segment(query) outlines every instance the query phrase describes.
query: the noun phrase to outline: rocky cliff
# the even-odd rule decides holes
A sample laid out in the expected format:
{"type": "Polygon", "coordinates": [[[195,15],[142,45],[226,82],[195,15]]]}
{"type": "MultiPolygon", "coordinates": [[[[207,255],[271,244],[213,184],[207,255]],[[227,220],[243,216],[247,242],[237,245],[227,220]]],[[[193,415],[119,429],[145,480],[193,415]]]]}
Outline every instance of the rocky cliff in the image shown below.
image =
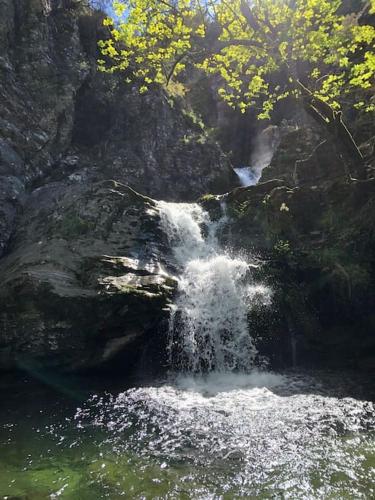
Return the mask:
{"type": "Polygon", "coordinates": [[[113,178],[125,183],[149,196],[174,200],[193,200],[203,192],[222,192],[235,185],[235,177],[228,161],[215,143],[211,141],[195,118],[175,100],[158,90],[144,97],[140,96],[136,88],[126,87],[121,76],[98,74],[96,70],[97,40],[106,35],[102,25],[103,15],[92,11],[79,0],[62,2],[54,0],[6,0],[0,3],[0,166],[1,183],[0,204],[1,215],[0,248],[4,252],[13,227],[14,220],[24,201],[33,188],[51,181],[65,180],[70,174],[78,182],[88,183],[113,178]]]}
{"type": "Polygon", "coordinates": [[[195,199],[203,192],[223,192],[236,185],[235,175],[226,157],[189,110],[185,109],[181,102],[156,89],[146,96],[140,96],[136,88],[126,87],[121,76],[99,74],[96,69],[97,40],[106,35],[102,13],[93,11],[81,0],[5,0],[0,3],[0,212],[0,277],[0,369],[36,363],[72,370],[107,364],[121,351],[129,353],[128,360],[133,360],[141,339],[156,332],[166,316],[165,308],[174,284],[159,268],[163,261],[157,211],[151,200],[135,193],[131,187],[151,197],[178,201],[195,199]]]}
{"type": "MultiPolygon", "coordinates": [[[[367,179],[357,180],[349,177],[343,162],[330,142],[324,142],[310,127],[285,130],[269,167],[264,169],[259,185],[234,190],[227,195],[227,205],[232,220],[222,238],[234,248],[252,252],[265,261],[260,276],[271,285],[275,293],[271,319],[267,310],[263,316],[249,318],[253,330],[258,332],[258,344],[277,366],[296,364],[375,370],[375,326],[374,307],[375,263],[374,259],[375,237],[374,213],[375,187],[373,137],[362,144],[361,149],[366,153],[367,179]]],[[[368,125],[367,131],[373,134],[374,128],[368,125]]]]}
{"type": "MultiPolygon", "coordinates": [[[[367,179],[351,179],[332,142],[327,142],[310,123],[299,120],[281,127],[274,155],[257,186],[234,189],[238,183],[227,157],[184,103],[156,89],[145,97],[123,83],[121,76],[96,73],[97,39],[106,36],[100,12],[94,12],[78,0],[3,0],[0,4],[0,320],[0,369],[46,367],[73,371],[121,366],[123,370],[133,367],[148,342],[153,340],[154,356],[161,358],[169,304],[176,285],[169,272],[173,267],[166,237],[160,232],[158,204],[151,198],[175,201],[193,201],[204,193],[226,193],[229,221],[222,234],[223,240],[234,248],[255,254],[263,264],[259,277],[270,284],[275,292],[272,310],[248,315],[259,348],[276,367],[294,364],[375,368],[374,261],[375,232],[374,219],[375,182],[374,129],[373,117],[357,115],[354,131],[367,160],[367,179]]],[[[216,218],[220,208],[215,197],[205,197],[203,202],[216,218]]],[[[216,135],[226,136],[231,128],[227,121],[216,135]]],[[[236,144],[233,130],[222,144],[236,144]]],[[[238,157],[241,161],[250,154],[247,146],[238,157]]],[[[258,125],[244,131],[258,130],[258,125]]]]}

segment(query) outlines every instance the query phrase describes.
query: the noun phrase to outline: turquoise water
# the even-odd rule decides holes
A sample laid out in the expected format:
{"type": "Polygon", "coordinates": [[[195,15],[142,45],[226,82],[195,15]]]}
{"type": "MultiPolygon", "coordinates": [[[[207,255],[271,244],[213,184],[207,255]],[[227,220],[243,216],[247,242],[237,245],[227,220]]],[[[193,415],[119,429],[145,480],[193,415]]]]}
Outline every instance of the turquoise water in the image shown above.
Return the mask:
{"type": "Polygon", "coordinates": [[[279,374],[255,372],[249,375],[213,374],[206,377],[177,376],[147,384],[133,381],[130,388],[119,382],[76,380],[57,380],[46,376],[44,384],[27,377],[15,380],[9,377],[0,380],[0,498],[24,499],[118,499],[122,498],[141,499],[221,499],[244,498],[339,499],[375,498],[375,415],[371,395],[364,381],[347,374],[334,375],[325,373],[291,373],[279,374]]]}

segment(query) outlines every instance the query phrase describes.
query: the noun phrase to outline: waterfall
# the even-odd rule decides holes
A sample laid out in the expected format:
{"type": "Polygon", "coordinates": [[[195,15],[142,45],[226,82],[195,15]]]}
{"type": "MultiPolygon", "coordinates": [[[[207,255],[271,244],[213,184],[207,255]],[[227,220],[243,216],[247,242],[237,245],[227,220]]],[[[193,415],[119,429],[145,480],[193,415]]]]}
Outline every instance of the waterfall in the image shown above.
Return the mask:
{"type": "Polygon", "coordinates": [[[234,170],[238,177],[240,182],[241,186],[245,187],[253,185],[255,185],[258,181],[260,177],[259,173],[254,171],[251,167],[237,167],[239,168],[234,168],[234,170]]]}
{"type": "Polygon", "coordinates": [[[275,126],[269,126],[257,135],[252,142],[252,152],[250,165],[233,168],[239,179],[241,186],[245,187],[257,184],[261,177],[263,169],[269,166],[272,160],[273,156],[279,145],[281,136],[279,127],[275,126]]]}
{"type": "Polygon", "coordinates": [[[250,308],[260,303],[270,303],[270,291],[265,287],[254,283],[251,276],[251,269],[255,266],[243,258],[231,256],[220,244],[217,236],[219,228],[228,221],[226,214],[217,222],[211,221],[208,213],[197,204],[173,203],[160,202],[161,227],[167,236],[179,269],[178,290],[171,317],[169,333],[170,337],[169,348],[171,364],[178,369],[189,372],[232,371],[236,370],[245,371],[253,366],[257,352],[248,329],[247,315],[250,308]]]}

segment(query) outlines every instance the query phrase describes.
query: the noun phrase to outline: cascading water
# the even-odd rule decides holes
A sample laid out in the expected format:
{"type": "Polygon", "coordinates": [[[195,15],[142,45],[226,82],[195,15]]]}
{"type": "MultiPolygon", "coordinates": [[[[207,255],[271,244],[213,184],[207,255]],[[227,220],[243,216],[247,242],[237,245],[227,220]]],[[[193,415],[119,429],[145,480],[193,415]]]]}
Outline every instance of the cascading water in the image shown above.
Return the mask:
{"type": "Polygon", "coordinates": [[[247,166],[241,166],[233,169],[238,177],[240,184],[244,187],[256,185],[262,176],[262,171],[269,166],[276,150],[280,143],[280,129],[276,126],[269,126],[254,138],[252,142],[252,147],[251,164],[247,166]]]}
{"type": "Polygon", "coordinates": [[[221,247],[217,235],[219,229],[227,220],[226,214],[217,222],[212,222],[208,213],[197,204],[183,204],[159,202],[162,228],[167,235],[181,273],[178,279],[178,294],[173,308],[170,325],[170,340],[169,347],[171,363],[174,367],[190,372],[231,371],[236,370],[245,371],[253,366],[257,352],[248,330],[247,316],[249,309],[257,304],[270,302],[270,291],[265,286],[253,284],[251,277],[251,264],[242,258],[233,257],[221,247]]]}
{"type": "Polygon", "coordinates": [[[246,187],[253,185],[255,185],[258,181],[260,177],[260,173],[259,172],[254,170],[253,168],[248,166],[249,167],[240,167],[234,168],[234,170],[238,177],[240,182],[241,186],[246,187]]]}
{"type": "Polygon", "coordinates": [[[93,392],[91,397],[76,409],[76,401],[85,391],[74,391],[54,377],[50,378],[60,393],[51,406],[51,388],[46,385],[48,378],[43,377],[43,386],[28,383],[9,394],[9,386],[0,383],[0,400],[7,401],[0,415],[0,498],[101,499],[131,498],[136,500],[193,498],[197,500],[247,498],[309,499],[375,499],[375,407],[360,389],[363,383],[371,385],[371,378],[359,379],[353,372],[347,374],[288,372],[280,374],[252,369],[256,351],[247,326],[247,311],[259,301],[269,301],[270,291],[252,281],[251,264],[243,258],[233,257],[221,247],[216,235],[226,222],[225,203],[221,204],[224,217],[215,224],[199,205],[159,203],[163,227],[172,246],[179,277],[179,288],[171,324],[171,356],[177,370],[158,380],[141,381],[124,390],[121,379],[109,390],[93,392]]]}

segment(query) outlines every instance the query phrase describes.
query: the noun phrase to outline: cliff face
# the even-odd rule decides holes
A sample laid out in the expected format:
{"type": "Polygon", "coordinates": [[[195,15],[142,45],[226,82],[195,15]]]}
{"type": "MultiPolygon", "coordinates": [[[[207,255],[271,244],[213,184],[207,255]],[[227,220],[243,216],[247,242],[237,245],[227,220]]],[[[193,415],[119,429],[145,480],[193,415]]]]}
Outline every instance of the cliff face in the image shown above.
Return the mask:
{"type": "Polygon", "coordinates": [[[70,136],[74,118],[74,95],[88,74],[88,68],[80,44],[78,25],[69,13],[57,10],[52,14],[51,7],[47,2],[39,1],[26,2],[7,0],[0,5],[0,37],[1,43],[0,68],[0,163],[1,185],[0,206],[1,214],[0,249],[2,253],[5,249],[14,224],[14,220],[21,207],[27,193],[33,183],[51,169],[69,146],[70,136]]]}
{"type": "Polygon", "coordinates": [[[178,201],[193,200],[204,192],[223,192],[235,185],[235,175],[223,153],[182,105],[158,90],[142,98],[136,90],[125,86],[120,76],[98,74],[96,70],[97,40],[103,36],[102,15],[91,11],[80,0],[5,0],[0,3],[0,254],[0,277],[2,284],[0,295],[0,369],[37,363],[70,370],[108,364],[123,351],[127,351],[129,364],[150,335],[157,334],[165,318],[167,304],[175,283],[159,271],[166,245],[158,229],[158,214],[152,200],[136,194],[123,183],[153,197],[178,201]]]}
{"type": "Polygon", "coordinates": [[[224,155],[179,103],[169,99],[160,90],[142,98],[135,89],[127,88],[119,76],[101,75],[96,72],[97,40],[104,35],[101,14],[92,12],[78,0],[63,1],[51,0],[6,0],[0,3],[0,169],[1,181],[0,204],[0,253],[4,251],[13,227],[15,218],[23,203],[34,187],[53,181],[65,180],[70,174],[75,174],[75,180],[87,183],[113,178],[154,197],[175,200],[192,200],[203,192],[224,191],[235,185],[234,173],[224,155]]]}
{"type": "Polygon", "coordinates": [[[318,143],[312,141],[313,135],[310,129],[285,131],[270,166],[264,169],[260,184],[246,188],[239,188],[229,193],[227,198],[228,212],[233,219],[224,238],[232,247],[253,252],[265,261],[260,276],[270,284],[275,292],[272,314],[267,310],[263,317],[250,317],[252,332],[258,332],[258,346],[278,366],[296,364],[375,370],[375,342],[374,303],[375,263],[374,259],[375,237],[374,214],[375,192],[373,137],[360,146],[366,154],[367,178],[360,180],[349,178],[344,165],[329,142],[318,143]]]}

